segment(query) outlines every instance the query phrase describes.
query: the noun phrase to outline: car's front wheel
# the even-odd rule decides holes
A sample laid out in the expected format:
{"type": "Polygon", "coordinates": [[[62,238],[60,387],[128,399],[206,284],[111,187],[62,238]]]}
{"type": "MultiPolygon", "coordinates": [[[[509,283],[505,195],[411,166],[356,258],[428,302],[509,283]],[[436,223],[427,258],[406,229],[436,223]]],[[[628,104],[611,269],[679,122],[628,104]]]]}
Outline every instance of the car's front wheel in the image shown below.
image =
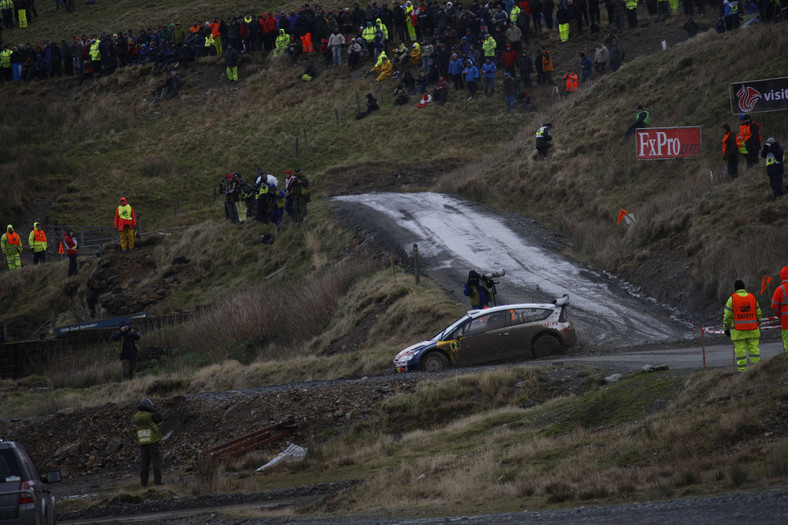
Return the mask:
{"type": "Polygon", "coordinates": [[[542,334],[535,339],[532,346],[532,350],[535,358],[540,358],[561,353],[562,349],[562,344],[555,336],[547,334],[542,334]]]}
{"type": "Polygon", "coordinates": [[[428,372],[438,372],[449,368],[449,362],[446,356],[441,353],[436,351],[433,351],[426,354],[421,361],[421,370],[428,372]]]}

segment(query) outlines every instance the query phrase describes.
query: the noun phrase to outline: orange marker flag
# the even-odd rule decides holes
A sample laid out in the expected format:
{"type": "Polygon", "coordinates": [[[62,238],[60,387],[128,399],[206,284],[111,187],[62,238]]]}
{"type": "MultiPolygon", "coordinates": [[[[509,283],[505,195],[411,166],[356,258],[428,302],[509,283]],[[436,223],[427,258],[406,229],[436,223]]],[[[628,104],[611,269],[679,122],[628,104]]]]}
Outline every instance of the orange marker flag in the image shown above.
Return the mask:
{"type": "Polygon", "coordinates": [[[62,241],[61,243],[60,241],[58,252],[59,256],[60,255],[66,254],[65,253],[62,241]]]}
{"type": "Polygon", "coordinates": [[[772,279],[769,275],[764,275],[762,279],[761,290],[761,295],[765,294],[764,293],[767,289],[772,279]]]}
{"type": "Polygon", "coordinates": [[[617,224],[619,224],[629,212],[628,211],[624,209],[620,209],[618,217],[617,224]]]}

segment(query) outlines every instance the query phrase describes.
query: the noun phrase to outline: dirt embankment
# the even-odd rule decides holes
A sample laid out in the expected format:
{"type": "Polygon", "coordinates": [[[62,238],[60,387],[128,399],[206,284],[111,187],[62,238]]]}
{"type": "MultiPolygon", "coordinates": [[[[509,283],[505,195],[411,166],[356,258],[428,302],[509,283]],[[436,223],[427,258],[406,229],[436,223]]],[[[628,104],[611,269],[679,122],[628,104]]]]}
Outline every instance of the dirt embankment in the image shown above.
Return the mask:
{"type": "MultiPolygon", "coordinates": [[[[312,443],[327,429],[333,428],[338,434],[367,414],[371,408],[390,396],[413,391],[420,376],[392,376],[367,380],[363,379],[202,394],[169,397],[157,403],[164,420],[160,427],[163,433],[174,432],[164,446],[165,461],[169,468],[183,468],[195,465],[199,452],[233,439],[283,421],[290,421],[298,425],[298,433],[289,439],[302,443],[312,443]]],[[[76,478],[108,471],[118,471],[136,463],[138,452],[134,442],[131,418],[136,410],[135,405],[108,404],[86,409],[63,409],[54,415],[40,418],[0,421],[0,434],[6,439],[20,441],[26,445],[37,464],[44,470],[59,470],[65,478],[76,478]]],[[[282,442],[272,444],[270,450],[278,452],[282,442]]]]}

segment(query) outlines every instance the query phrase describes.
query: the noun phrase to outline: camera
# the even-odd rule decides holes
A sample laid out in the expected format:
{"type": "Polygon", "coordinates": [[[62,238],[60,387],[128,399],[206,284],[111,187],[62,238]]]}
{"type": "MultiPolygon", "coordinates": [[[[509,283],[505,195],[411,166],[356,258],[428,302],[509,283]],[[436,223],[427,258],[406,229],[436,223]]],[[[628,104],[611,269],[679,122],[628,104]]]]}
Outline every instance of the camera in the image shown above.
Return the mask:
{"type": "Polygon", "coordinates": [[[483,277],[486,279],[491,279],[505,276],[505,271],[504,269],[501,269],[492,271],[489,272],[484,274],[483,277]]]}

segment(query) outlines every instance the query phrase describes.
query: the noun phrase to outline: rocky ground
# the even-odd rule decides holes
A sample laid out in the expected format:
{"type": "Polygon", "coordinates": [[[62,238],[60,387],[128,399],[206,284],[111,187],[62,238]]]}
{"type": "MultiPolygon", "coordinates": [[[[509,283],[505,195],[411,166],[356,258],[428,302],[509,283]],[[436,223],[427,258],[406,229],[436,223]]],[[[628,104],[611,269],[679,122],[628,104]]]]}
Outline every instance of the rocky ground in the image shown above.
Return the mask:
{"type": "MultiPolygon", "coordinates": [[[[164,420],[160,427],[164,434],[172,432],[162,446],[165,466],[165,482],[169,472],[192,472],[200,459],[200,453],[228,441],[282,422],[293,423],[295,432],[263,447],[263,452],[273,457],[292,442],[308,447],[321,443],[325,436],[343,434],[383,401],[395,395],[412,392],[420,381],[434,379],[435,375],[417,374],[393,374],[386,376],[298,384],[233,391],[179,395],[160,399],[154,396],[164,420]]],[[[95,493],[136,480],[137,451],[130,422],[136,406],[107,403],[90,409],[64,409],[51,416],[0,421],[0,436],[24,443],[41,471],[60,470],[64,480],[51,487],[59,498],[95,493]]],[[[173,506],[184,508],[212,506],[269,500],[278,497],[275,492],[199,499],[199,504],[157,491],[150,491],[149,495],[136,498],[105,501],[97,508],[70,514],[70,518],[149,512],[153,509],[166,510],[173,506]],[[170,499],[179,503],[161,503],[170,499]]],[[[583,367],[568,366],[548,369],[552,394],[557,396],[576,391],[586,376],[583,367]]],[[[343,484],[298,489],[286,498],[318,494],[348,488],[343,484]]],[[[475,371],[468,369],[462,371],[449,371],[440,377],[475,371]]]]}

